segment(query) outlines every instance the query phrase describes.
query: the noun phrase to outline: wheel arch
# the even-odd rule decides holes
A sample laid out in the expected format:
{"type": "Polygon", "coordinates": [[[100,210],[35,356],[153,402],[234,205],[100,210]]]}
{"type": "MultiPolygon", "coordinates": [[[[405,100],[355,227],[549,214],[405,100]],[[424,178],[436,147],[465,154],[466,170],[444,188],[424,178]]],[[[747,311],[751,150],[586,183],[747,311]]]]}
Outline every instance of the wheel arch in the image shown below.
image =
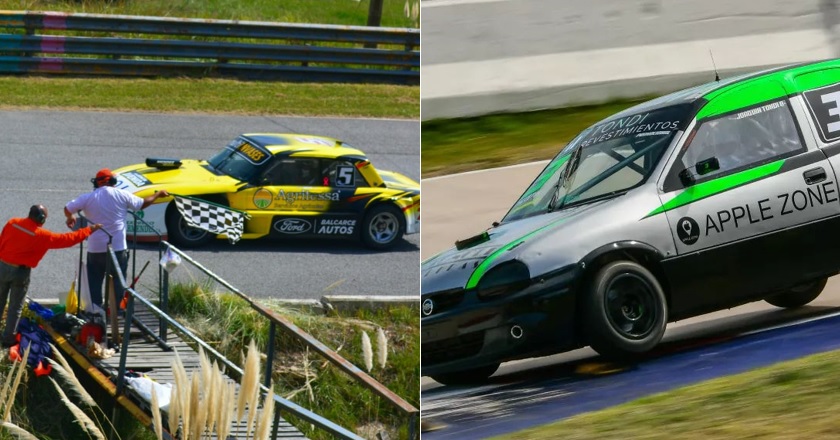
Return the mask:
{"type": "Polygon", "coordinates": [[[365,208],[360,217],[360,221],[364,222],[370,212],[374,209],[380,206],[390,206],[396,210],[401,214],[397,216],[400,224],[401,233],[405,233],[406,223],[405,215],[402,208],[396,201],[388,198],[373,199],[365,208]]]}
{"type": "Polygon", "coordinates": [[[580,260],[580,265],[583,271],[581,279],[584,286],[590,282],[599,269],[612,262],[622,260],[632,261],[644,267],[654,275],[662,288],[667,302],[666,306],[670,309],[671,299],[671,289],[661,263],[665,256],[657,248],[647,243],[634,240],[625,240],[604,245],[592,251],[580,260]]]}

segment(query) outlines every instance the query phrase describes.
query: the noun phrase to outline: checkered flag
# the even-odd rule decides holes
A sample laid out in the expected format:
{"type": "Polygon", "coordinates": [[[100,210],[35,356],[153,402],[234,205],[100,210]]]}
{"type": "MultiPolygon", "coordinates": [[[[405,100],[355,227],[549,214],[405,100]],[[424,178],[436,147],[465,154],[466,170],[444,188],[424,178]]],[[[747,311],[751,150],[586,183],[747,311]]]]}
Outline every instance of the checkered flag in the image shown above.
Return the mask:
{"type": "Polygon", "coordinates": [[[182,196],[174,196],[177,208],[185,220],[190,226],[202,229],[215,234],[225,233],[231,244],[235,244],[241,237],[244,227],[244,219],[249,216],[245,212],[238,211],[202,200],[198,199],[189,198],[182,196]]]}

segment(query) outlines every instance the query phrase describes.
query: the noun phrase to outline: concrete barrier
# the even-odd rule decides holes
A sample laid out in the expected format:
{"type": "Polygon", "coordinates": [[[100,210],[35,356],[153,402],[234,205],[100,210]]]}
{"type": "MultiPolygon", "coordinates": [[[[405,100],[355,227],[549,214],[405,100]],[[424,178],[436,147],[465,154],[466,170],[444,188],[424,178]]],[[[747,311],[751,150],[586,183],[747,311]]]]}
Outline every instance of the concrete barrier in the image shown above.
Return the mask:
{"type": "Polygon", "coordinates": [[[418,319],[419,317],[419,307],[420,299],[419,295],[409,296],[359,296],[331,295],[322,297],[321,301],[327,311],[335,311],[341,313],[350,313],[362,308],[375,310],[380,309],[386,309],[396,306],[405,306],[418,305],[418,319]]]}
{"type": "Polygon", "coordinates": [[[715,67],[722,77],[779,65],[831,58],[839,54],[840,0],[803,0],[795,2],[770,2],[759,0],[689,2],[685,0],[656,0],[640,1],[604,0],[586,3],[570,0],[424,0],[422,4],[423,54],[421,82],[422,120],[462,117],[501,112],[535,110],[657,95],[713,80],[715,67]]]}

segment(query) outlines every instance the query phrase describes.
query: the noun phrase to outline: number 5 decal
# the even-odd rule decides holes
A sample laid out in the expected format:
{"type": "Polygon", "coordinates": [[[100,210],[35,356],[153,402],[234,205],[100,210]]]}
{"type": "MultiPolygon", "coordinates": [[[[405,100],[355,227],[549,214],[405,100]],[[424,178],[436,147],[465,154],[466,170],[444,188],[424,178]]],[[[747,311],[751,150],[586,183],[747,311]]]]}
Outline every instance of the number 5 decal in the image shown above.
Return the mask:
{"type": "Polygon", "coordinates": [[[337,173],[336,186],[343,187],[353,187],[354,183],[355,175],[353,166],[341,166],[337,168],[337,173]]]}

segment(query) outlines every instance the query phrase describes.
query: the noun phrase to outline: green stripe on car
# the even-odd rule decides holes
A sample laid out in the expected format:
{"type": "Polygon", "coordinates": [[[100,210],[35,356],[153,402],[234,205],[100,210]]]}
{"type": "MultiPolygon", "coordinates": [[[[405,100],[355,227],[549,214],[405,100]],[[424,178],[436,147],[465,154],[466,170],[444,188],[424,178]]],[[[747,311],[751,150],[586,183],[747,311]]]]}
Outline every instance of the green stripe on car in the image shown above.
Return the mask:
{"type": "Polygon", "coordinates": [[[523,243],[529,238],[542,231],[562,223],[569,219],[571,217],[566,217],[557,220],[528,233],[517,239],[498,249],[483,260],[473,272],[465,285],[465,289],[470,289],[476,287],[480,279],[487,271],[492,263],[503,253],[514,248],[523,243]]]}
{"type": "Polygon", "coordinates": [[[804,65],[782,70],[763,76],[749,78],[726,85],[708,93],[702,97],[710,101],[723,94],[738,88],[751,86],[751,93],[734,93],[705,106],[698,113],[696,117],[698,120],[723,114],[745,107],[772,100],[798,94],[802,92],[840,82],[840,60],[831,60],[823,62],[804,65]],[[804,75],[801,79],[797,79],[800,75],[804,75]]]}
{"type": "Polygon", "coordinates": [[[686,189],[670,200],[647,214],[644,218],[649,217],[675,209],[695,202],[705,198],[711,196],[725,192],[747,183],[755,181],[777,173],[784,165],[786,158],[754,168],[750,169],[692,186],[686,189]]]}

